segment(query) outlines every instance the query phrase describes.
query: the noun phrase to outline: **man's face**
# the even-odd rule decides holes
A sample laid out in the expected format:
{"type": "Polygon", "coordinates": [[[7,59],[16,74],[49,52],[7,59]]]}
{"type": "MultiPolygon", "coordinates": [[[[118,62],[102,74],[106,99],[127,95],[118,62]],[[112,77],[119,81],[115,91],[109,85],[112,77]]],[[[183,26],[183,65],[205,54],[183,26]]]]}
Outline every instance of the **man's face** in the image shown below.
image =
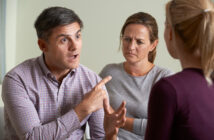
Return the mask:
{"type": "Polygon", "coordinates": [[[53,29],[50,36],[49,35],[48,41],[44,41],[44,45],[43,49],[42,49],[40,44],[40,48],[44,53],[45,57],[45,61],[48,67],[51,71],[58,71],[58,72],[62,71],[66,71],[68,70],[77,68],[79,64],[82,45],[81,30],[80,25],[76,22],[70,24],[62,26],[59,26],[53,29]]]}

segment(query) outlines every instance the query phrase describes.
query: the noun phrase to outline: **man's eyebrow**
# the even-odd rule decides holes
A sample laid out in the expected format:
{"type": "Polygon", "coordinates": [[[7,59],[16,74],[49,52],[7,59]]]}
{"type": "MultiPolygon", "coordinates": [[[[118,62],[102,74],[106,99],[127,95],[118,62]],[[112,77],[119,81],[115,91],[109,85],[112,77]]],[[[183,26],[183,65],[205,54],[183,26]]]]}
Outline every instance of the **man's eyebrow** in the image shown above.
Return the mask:
{"type": "MultiPolygon", "coordinates": [[[[63,36],[64,37],[71,36],[73,35],[67,34],[60,34],[56,36],[56,39],[63,36]]],[[[75,35],[80,33],[81,31],[81,29],[79,29],[75,34],[75,35]]]]}

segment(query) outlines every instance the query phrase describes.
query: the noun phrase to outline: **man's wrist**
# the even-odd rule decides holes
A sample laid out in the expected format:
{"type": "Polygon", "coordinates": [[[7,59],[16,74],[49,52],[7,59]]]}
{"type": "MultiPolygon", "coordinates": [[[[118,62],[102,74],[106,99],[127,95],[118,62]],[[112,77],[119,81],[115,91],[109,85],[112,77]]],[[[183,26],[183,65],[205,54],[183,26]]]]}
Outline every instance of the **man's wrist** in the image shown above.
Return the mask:
{"type": "Polygon", "coordinates": [[[88,108],[83,105],[85,104],[81,103],[77,105],[74,109],[74,110],[76,113],[78,117],[80,122],[89,114],[90,114],[89,107],[88,108]]]}
{"type": "Polygon", "coordinates": [[[116,133],[115,135],[107,135],[105,136],[105,140],[118,140],[116,133]]]}

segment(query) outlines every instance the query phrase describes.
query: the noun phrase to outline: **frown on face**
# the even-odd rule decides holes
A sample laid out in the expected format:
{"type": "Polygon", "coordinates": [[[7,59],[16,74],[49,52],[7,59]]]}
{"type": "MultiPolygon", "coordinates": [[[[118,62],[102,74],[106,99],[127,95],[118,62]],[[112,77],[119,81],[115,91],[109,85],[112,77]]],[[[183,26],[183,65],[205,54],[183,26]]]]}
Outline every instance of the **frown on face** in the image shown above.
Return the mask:
{"type": "Polygon", "coordinates": [[[148,28],[146,26],[139,24],[129,24],[125,29],[124,34],[122,38],[122,46],[123,54],[127,62],[132,63],[136,63],[144,61],[148,61],[148,55],[156,46],[155,44],[150,42],[150,36],[148,28]]]}

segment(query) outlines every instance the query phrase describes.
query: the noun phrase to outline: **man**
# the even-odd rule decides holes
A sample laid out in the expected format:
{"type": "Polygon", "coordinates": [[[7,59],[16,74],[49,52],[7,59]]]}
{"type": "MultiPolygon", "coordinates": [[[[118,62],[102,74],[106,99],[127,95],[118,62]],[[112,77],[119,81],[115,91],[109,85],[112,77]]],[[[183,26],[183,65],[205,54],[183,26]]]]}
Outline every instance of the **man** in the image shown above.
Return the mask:
{"type": "MultiPolygon", "coordinates": [[[[70,9],[59,7],[50,7],[52,8],[45,9],[39,16],[35,22],[35,27],[37,32],[39,49],[43,52],[41,56],[33,59],[27,60],[17,66],[9,72],[6,75],[4,79],[2,97],[5,107],[6,139],[33,139],[37,140],[41,139],[45,140],[52,139],[67,139],[78,140],[83,138],[86,122],[88,122],[90,127],[90,134],[92,139],[103,139],[105,135],[103,125],[104,115],[103,106],[103,102],[105,99],[105,106],[109,105],[106,103],[107,97],[104,84],[112,78],[108,77],[102,80],[93,72],[79,63],[80,56],[82,45],[81,31],[83,24],[79,17],[70,9]]],[[[116,120],[118,115],[120,113],[120,126],[124,121],[121,116],[125,116],[124,105],[118,110],[117,115],[112,113],[114,119],[112,119],[111,112],[108,112],[109,119],[116,120]]],[[[111,125],[111,129],[105,128],[112,137],[116,135],[117,128],[111,125]]]]}

